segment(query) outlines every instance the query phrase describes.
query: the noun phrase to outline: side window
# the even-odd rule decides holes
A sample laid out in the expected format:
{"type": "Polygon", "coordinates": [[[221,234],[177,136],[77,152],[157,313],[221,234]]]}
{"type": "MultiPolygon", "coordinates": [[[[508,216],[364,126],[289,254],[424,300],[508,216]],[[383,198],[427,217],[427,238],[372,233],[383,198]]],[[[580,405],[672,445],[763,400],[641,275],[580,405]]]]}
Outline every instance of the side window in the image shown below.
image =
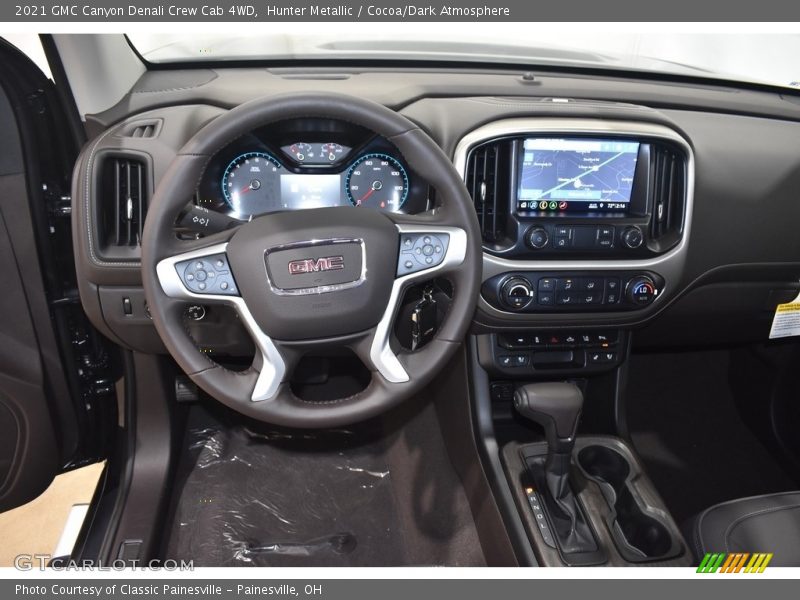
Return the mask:
{"type": "Polygon", "coordinates": [[[52,75],[38,34],[30,33],[22,33],[20,34],[3,34],[2,37],[20,50],[32,60],[48,78],[52,79],[52,75]]]}

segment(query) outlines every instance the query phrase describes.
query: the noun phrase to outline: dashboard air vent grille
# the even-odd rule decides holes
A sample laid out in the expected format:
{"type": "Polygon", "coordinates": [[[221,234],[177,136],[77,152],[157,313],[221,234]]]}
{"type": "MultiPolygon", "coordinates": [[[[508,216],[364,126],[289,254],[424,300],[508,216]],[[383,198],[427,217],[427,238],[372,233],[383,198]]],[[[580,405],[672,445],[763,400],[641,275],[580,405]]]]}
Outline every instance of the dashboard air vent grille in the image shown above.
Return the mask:
{"type": "Polygon", "coordinates": [[[153,119],[149,120],[141,120],[126,124],[116,135],[120,137],[131,138],[153,138],[159,135],[162,123],[161,119],[153,119]]]}
{"type": "Polygon", "coordinates": [[[151,123],[138,126],[132,131],[131,137],[138,138],[149,138],[154,136],[155,130],[155,124],[151,123]]]}
{"type": "Polygon", "coordinates": [[[654,147],[653,166],[653,214],[650,235],[651,239],[658,240],[678,236],[682,230],[686,195],[686,160],[682,153],[668,146],[658,145],[654,147]]]}
{"type": "Polygon", "coordinates": [[[106,182],[110,193],[107,197],[108,201],[105,217],[107,241],[110,246],[140,246],[147,204],[147,189],[144,164],[140,160],[116,157],[106,160],[106,182]]]}
{"type": "Polygon", "coordinates": [[[476,147],[471,152],[466,165],[465,182],[473,201],[480,225],[484,242],[488,244],[496,244],[504,238],[508,215],[510,169],[512,162],[511,143],[507,141],[494,141],[476,147]]]}

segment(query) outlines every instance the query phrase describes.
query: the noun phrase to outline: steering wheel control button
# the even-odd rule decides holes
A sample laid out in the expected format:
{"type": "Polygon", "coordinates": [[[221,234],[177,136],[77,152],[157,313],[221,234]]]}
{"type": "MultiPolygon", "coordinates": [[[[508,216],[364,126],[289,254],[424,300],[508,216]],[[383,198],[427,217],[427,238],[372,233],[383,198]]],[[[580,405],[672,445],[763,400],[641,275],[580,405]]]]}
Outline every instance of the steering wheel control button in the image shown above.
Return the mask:
{"type": "Polygon", "coordinates": [[[450,241],[448,233],[424,234],[407,233],[403,235],[401,245],[398,263],[397,277],[435,267],[442,263],[450,241]]]}
{"type": "Polygon", "coordinates": [[[180,262],[175,265],[182,282],[188,290],[197,294],[238,295],[238,291],[225,254],[220,254],[198,259],[193,259],[180,262]]]}

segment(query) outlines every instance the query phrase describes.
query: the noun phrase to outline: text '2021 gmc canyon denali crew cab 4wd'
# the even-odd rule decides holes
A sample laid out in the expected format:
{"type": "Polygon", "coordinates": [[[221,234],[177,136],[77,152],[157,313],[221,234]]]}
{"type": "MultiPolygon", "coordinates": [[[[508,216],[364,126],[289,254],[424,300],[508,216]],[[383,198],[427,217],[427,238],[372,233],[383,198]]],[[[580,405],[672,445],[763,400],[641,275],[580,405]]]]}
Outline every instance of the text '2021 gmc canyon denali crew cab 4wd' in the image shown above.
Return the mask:
{"type": "Polygon", "coordinates": [[[38,495],[59,472],[105,459],[105,469],[70,556],[91,561],[193,560],[196,565],[310,566],[315,565],[690,566],[709,552],[773,553],[772,565],[800,565],[798,344],[771,325],[777,309],[800,292],[800,99],[796,90],[652,60],[648,69],[628,69],[587,51],[535,50],[528,46],[374,42],[375,56],[364,56],[365,45],[297,40],[285,56],[262,40],[206,40],[199,60],[188,39],[61,34],[41,37],[53,81],[8,43],[2,46],[0,107],[5,143],[0,159],[0,263],[7,282],[0,300],[0,510],[12,509],[38,495]]]}

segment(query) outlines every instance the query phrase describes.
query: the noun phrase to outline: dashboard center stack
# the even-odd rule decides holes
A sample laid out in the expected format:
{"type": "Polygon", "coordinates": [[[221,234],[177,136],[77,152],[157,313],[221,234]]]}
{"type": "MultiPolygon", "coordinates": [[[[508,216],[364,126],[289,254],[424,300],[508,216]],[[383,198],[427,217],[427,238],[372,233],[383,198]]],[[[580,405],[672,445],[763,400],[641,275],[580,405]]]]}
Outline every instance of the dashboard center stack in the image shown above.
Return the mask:
{"type": "Polygon", "coordinates": [[[511,119],[486,125],[463,138],[456,158],[463,161],[464,180],[472,195],[483,234],[484,262],[483,299],[493,308],[504,313],[600,312],[640,310],[655,302],[666,288],[668,275],[674,271],[670,265],[680,263],[684,226],[691,202],[691,149],[682,137],[667,127],[641,123],[584,119],[511,119]]]}

